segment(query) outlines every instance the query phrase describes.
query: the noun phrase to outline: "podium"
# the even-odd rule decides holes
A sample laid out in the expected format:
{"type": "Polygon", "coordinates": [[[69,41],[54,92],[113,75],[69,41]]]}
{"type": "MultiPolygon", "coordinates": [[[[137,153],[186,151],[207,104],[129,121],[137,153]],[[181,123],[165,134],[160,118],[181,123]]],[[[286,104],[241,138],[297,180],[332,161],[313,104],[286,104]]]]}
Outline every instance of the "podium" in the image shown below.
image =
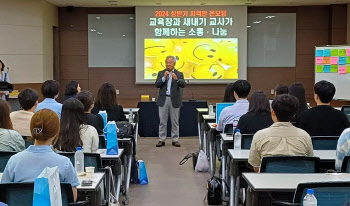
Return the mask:
{"type": "Polygon", "coordinates": [[[8,82],[4,81],[0,81],[0,91],[7,91],[12,92],[13,90],[13,88],[14,86],[8,82]]]}

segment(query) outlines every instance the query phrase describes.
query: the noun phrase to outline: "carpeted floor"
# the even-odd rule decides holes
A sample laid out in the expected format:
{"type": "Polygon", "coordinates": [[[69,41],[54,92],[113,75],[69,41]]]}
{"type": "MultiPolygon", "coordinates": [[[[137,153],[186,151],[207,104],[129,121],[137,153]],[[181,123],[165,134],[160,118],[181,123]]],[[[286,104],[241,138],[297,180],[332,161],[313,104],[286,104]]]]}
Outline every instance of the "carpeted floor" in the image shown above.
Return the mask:
{"type": "Polygon", "coordinates": [[[159,140],[155,138],[138,138],[137,155],[137,159],[143,160],[145,161],[148,175],[149,183],[148,185],[131,185],[130,190],[130,195],[129,206],[195,206],[204,205],[203,201],[206,195],[206,183],[210,173],[195,173],[192,166],[192,158],[182,166],[178,164],[187,153],[198,151],[198,138],[192,137],[194,138],[180,138],[180,144],[183,146],[178,148],[171,145],[171,139],[167,139],[166,146],[160,148],[154,147],[159,140]]]}

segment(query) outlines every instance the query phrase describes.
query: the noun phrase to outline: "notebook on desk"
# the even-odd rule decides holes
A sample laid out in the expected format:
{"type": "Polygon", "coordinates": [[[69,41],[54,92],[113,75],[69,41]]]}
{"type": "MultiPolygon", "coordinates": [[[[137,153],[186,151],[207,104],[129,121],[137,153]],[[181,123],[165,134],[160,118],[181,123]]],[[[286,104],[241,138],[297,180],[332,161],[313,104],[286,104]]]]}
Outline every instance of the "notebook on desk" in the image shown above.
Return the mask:
{"type": "Polygon", "coordinates": [[[216,106],[216,122],[218,125],[219,118],[221,113],[224,108],[230,106],[234,105],[234,103],[232,102],[229,102],[225,103],[217,103],[216,106]]]}

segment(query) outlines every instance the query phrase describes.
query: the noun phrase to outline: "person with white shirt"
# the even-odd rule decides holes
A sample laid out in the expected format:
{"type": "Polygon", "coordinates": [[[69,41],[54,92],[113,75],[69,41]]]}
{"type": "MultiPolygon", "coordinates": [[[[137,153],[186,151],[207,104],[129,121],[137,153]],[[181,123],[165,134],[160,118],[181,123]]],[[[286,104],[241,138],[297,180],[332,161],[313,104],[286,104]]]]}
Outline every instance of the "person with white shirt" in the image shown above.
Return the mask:
{"type": "Polygon", "coordinates": [[[22,110],[16,111],[10,113],[10,117],[13,125],[13,128],[23,136],[27,137],[31,136],[30,125],[31,119],[37,106],[38,102],[38,94],[35,90],[31,89],[23,89],[18,96],[18,99],[21,106],[22,110]]]}
{"type": "Polygon", "coordinates": [[[166,69],[158,72],[157,79],[155,83],[156,87],[159,88],[159,93],[157,101],[157,105],[159,109],[159,117],[160,121],[159,128],[159,141],[155,147],[160,147],[165,146],[165,142],[167,135],[167,125],[169,114],[171,121],[172,126],[171,133],[172,141],[172,145],[176,147],[181,147],[178,141],[179,137],[179,121],[180,109],[182,106],[182,96],[183,92],[182,90],[186,85],[184,78],[183,73],[175,69],[176,62],[176,58],[173,56],[167,56],[165,60],[166,69]]]}
{"type": "Polygon", "coordinates": [[[65,152],[75,152],[77,147],[82,147],[84,152],[93,153],[97,152],[99,143],[99,137],[96,129],[92,126],[85,124],[84,119],[84,106],[79,100],[74,98],[70,98],[64,102],[62,109],[62,116],[60,124],[59,138],[57,138],[53,145],[55,149],[65,152]]]}
{"type": "Polygon", "coordinates": [[[249,82],[245,80],[238,80],[233,84],[234,90],[234,95],[236,100],[237,100],[235,104],[231,106],[224,108],[221,113],[219,119],[216,130],[218,131],[222,131],[223,132],[226,125],[229,124],[233,124],[234,128],[236,127],[241,116],[247,113],[249,108],[249,103],[247,99],[251,89],[251,86],[249,82]]]}

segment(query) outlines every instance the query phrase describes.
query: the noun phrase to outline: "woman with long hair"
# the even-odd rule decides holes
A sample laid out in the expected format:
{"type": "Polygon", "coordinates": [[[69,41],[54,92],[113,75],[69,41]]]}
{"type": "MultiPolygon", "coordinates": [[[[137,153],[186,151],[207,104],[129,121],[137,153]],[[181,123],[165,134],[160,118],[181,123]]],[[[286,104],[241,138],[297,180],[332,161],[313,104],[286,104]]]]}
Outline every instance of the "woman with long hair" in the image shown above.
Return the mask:
{"type": "Polygon", "coordinates": [[[0,151],[21,151],[25,149],[25,144],[24,140],[20,134],[17,131],[13,130],[13,126],[10,117],[10,107],[6,101],[0,99],[0,151]]]}
{"type": "Polygon", "coordinates": [[[79,184],[76,172],[69,158],[58,154],[53,151],[50,145],[52,144],[53,140],[57,138],[60,128],[58,115],[54,111],[47,109],[42,109],[34,114],[31,120],[30,127],[31,135],[34,140],[34,145],[29,146],[26,150],[13,155],[9,160],[4,171],[1,181],[3,183],[10,183],[33,182],[46,167],[53,167],[57,166],[59,169],[59,173],[60,181],[66,183],[70,183],[72,187],[75,201],[77,196],[77,190],[76,188],[79,184]]]}
{"type": "Polygon", "coordinates": [[[238,126],[237,124],[237,129],[240,129],[241,134],[253,134],[260,130],[268,127],[272,125],[273,123],[270,110],[270,105],[266,95],[263,91],[256,90],[251,97],[249,107],[249,111],[239,119],[238,126]]]}
{"type": "Polygon", "coordinates": [[[225,91],[223,102],[236,102],[236,100],[234,96],[234,83],[231,83],[227,84],[225,91]]]}
{"type": "Polygon", "coordinates": [[[65,91],[64,100],[66,100],[70,98],[76,98],[76,96],[79,92],[80,94],[81,89],[79,83],[76,81],[71,81],[67,83],[65,91]]]}
{"type": "Polygon", "coordinates": [[[98,114],[100,110],[101,111],[105,110],[107,113],[107,120],[110,121],[126,121],[126,117],[124,113],[122,105],[118,105],[118,104],[115,87],[110,83],[107,82],[102,84],[98,90],[97,96],[95,102],[94,108],[92,109],[91,113],[96,114],[98,114]]]}
{"type": "Polygon", "coordinates": [[[289,95],[293,95],[294,96],[298,99],[299,103],[298,111],[297,111],[296,115],[292,118],[291,122],[295,122],[297,121],[299,117],[302,112],[308,109],[307,103],[306,102],[305,91],[304,87],[302,83],[297,82],[292,84],[289,87],[289,95]]]}
{"type": "Polygon", "coordinates": [[[76,99],[72,98],[65,101],[62,108],[62,117],[61,117],[59,137],[54,144],[54,148],[60,151],[69,152],[76,151],[76,147],[82,147],[84,152],[97,152],[99,141],[98,134],[96,130],[93,126],[87,125],[84,122],[84,107],[82,103],[76,99]]]}

